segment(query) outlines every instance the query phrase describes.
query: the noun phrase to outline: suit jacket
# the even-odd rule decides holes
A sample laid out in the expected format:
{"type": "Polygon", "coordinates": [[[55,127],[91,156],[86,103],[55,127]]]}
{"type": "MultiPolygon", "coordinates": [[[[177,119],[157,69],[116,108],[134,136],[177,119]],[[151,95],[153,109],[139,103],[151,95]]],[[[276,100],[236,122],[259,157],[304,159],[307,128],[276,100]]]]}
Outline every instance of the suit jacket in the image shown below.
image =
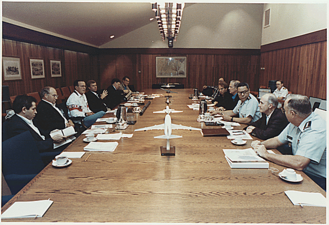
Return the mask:
{"type": "Polygon", "coordinates": [[[86,95],[89,107],[92,112],[96,113],[100,111],[104,111],[105,112],[107,111],[107,107],[104,104],[103,100],[100,98],[98,93],[95,93],[99,96],[98,97],[93,93],[90,91],[89,91],[84,95],[86,95]]]}
{"type": "Polygon", "coordinates": [[[232,94],[231,94],[227,92],[225,92],[223,97],[221,94],[217,95],[217,96],[213,101],[213,102],[215,101],[219,102],[215,105],[218,107],[223,107],[227,110],[230,110],[234,108],[232,108],[233,104],[232,94]]]}
{"type": "Polygon", "coordinates": [[[39,152],[53,151],[53,141],[50,137],[43,140],[38,133],[37,133],[23,120],[18,116],[15,114],[3,124],[4,128],[4,138],[5,140],[27,131],[29,131],[33,137],[36,141],[39,152]]]}
{"type": "Polygon", "coordinates": [[[256,127],[251,133],[252,135],[264,140],[267,139],[277,136],[281,133],[281,132],[287,125],[289,123],[286,117],[282,112],[280,109],[276,108],[273,112],[266,126],[266,115],[262,112],[262,117],[258,120],[250,124],[251,125],[256,127]]]}
{"type": "Polygon", "coordinates": [[[33,122],[35,125],[42,133],[43,134],[48,136],[51,131],[55,129],[63,129],[66,127],[64,118],[60,115],[58,111],[55,109],[48,103],[42,100],[37,106],[37,114],[33,120],[33,122]]]}
{"type": "Polygon", "coordinates": [[[107,96],[105,101],[108,107],[112,109],[114,108],[122,102],[123,102],[124,96],[122,94],[123,92],[119,90],[115,90],[113,86],[114,85],[110,85],[107,89],[108,92],[108,96],[107,96]]]}
{"type": "MultiPolygon", "coordinates": [[[[226,109],[229,110],[233,110],[236,106],[239,100],[240,100],[238,95],[234,98],[236,99],[232,99],[232,102],[228,105],[226,109]]],[[[233,96],[232,94],[231,97],[233,96]]]]}

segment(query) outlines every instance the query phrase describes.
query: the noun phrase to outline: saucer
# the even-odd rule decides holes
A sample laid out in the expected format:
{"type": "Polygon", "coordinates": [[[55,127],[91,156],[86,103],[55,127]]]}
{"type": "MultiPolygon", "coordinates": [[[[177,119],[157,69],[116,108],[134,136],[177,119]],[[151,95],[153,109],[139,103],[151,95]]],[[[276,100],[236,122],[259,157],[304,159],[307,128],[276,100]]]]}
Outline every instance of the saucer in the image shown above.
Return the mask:
{"type": "Polygon", "coordinates": [[[243,140],[241,141],[243,142],[238,142],[234,139],[230,142],[233,143],[235,145],[242,145],[246,144],[247,141],[243,140]]]}
{"type": "Polygon", "coordinates": [[[64,167],[68,166],[72,164],[72,160],[70,159],[68,159],[66,163],[62,165],[57,165],[57,164],[56,160],[53,160],[52,162],[52,166],[57,167],[64,167]]]}
{"type": "Polygon", "coordinates": [[[90,141],[86,138],[83,139],[83,141],[88,143],[91,142],[97,141],[97,138],[95,137],[90,141]]]}
{"type": "Polygon", "coordinates": [[[281,179],[286,181],[289,182],[297,183],[302,181],[303,179],[303,178],[300,174],[296,174],[297,176],[296,180],[292,180],[288,179],[283,175],[283,171],[278,174],[281,179]]]}
{"type": "Polygon", "coordinates": [[[116,122],[117,120],[117,118],[115,117],[110,117],[114,119],[110,119],[110,118],[106,120],[106,123],[112,124],[116,122]]]}

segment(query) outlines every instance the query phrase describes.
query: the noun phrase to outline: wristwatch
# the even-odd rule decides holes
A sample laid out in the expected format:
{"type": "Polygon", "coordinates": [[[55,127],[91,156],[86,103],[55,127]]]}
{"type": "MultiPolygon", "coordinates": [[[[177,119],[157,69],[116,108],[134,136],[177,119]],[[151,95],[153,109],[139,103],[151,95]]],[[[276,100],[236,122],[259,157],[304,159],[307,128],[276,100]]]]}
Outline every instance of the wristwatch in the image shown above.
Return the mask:
{"type": "Polygon", "coordinates": [[[231,117],[231,122],[233,122],[233,117],[231,117]]]}

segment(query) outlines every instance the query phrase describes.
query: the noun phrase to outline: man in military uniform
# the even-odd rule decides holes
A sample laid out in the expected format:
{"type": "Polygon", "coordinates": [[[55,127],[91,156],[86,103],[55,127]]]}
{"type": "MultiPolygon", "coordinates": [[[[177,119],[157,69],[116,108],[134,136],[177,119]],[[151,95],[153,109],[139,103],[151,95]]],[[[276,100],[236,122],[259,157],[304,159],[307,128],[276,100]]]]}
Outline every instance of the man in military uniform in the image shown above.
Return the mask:
{"type": "Polygon", "coordinates": [[[281,105],[280,101],[284,101],[288,94],[288,89],[283,86],[283,81],[278,80],[277,82],[276,80],[276,87],[277,87],[275,91],[273,93],[278,99],[279,101],[278,108],[281,108],[282,107],[282,103],[281,105]]]}
{"type": "Polygon", "coordinates": [[[252,142],[252,145],[258,155],[268,160],[281,165],[298,170],[302,170],[306,174],[325,190],[326,188],[326,122],[318,115],[312,112],[310,102],[307,96],[297,95],[289,95],[285,101],[283,109],[288,120],[290,122],[284,130],[277,136],[262,142],[256,141],[252,142]],[[289,142],[292,148],[292,155],[281,155],[268,153],[266,149],[270,148],[274,149],[289,142]]]}

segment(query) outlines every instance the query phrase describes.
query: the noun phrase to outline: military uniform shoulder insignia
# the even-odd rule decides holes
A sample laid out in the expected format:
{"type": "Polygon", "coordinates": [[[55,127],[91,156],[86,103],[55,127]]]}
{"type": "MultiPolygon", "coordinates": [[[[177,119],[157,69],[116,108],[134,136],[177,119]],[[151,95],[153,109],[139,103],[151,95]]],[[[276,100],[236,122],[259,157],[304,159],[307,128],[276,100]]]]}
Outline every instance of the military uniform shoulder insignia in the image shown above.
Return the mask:
{"type": "Polygon", "coordinates": [[[304,126],[304,130],[311,127],[311,122],[313,121],[308,121],[304,126]]]}

